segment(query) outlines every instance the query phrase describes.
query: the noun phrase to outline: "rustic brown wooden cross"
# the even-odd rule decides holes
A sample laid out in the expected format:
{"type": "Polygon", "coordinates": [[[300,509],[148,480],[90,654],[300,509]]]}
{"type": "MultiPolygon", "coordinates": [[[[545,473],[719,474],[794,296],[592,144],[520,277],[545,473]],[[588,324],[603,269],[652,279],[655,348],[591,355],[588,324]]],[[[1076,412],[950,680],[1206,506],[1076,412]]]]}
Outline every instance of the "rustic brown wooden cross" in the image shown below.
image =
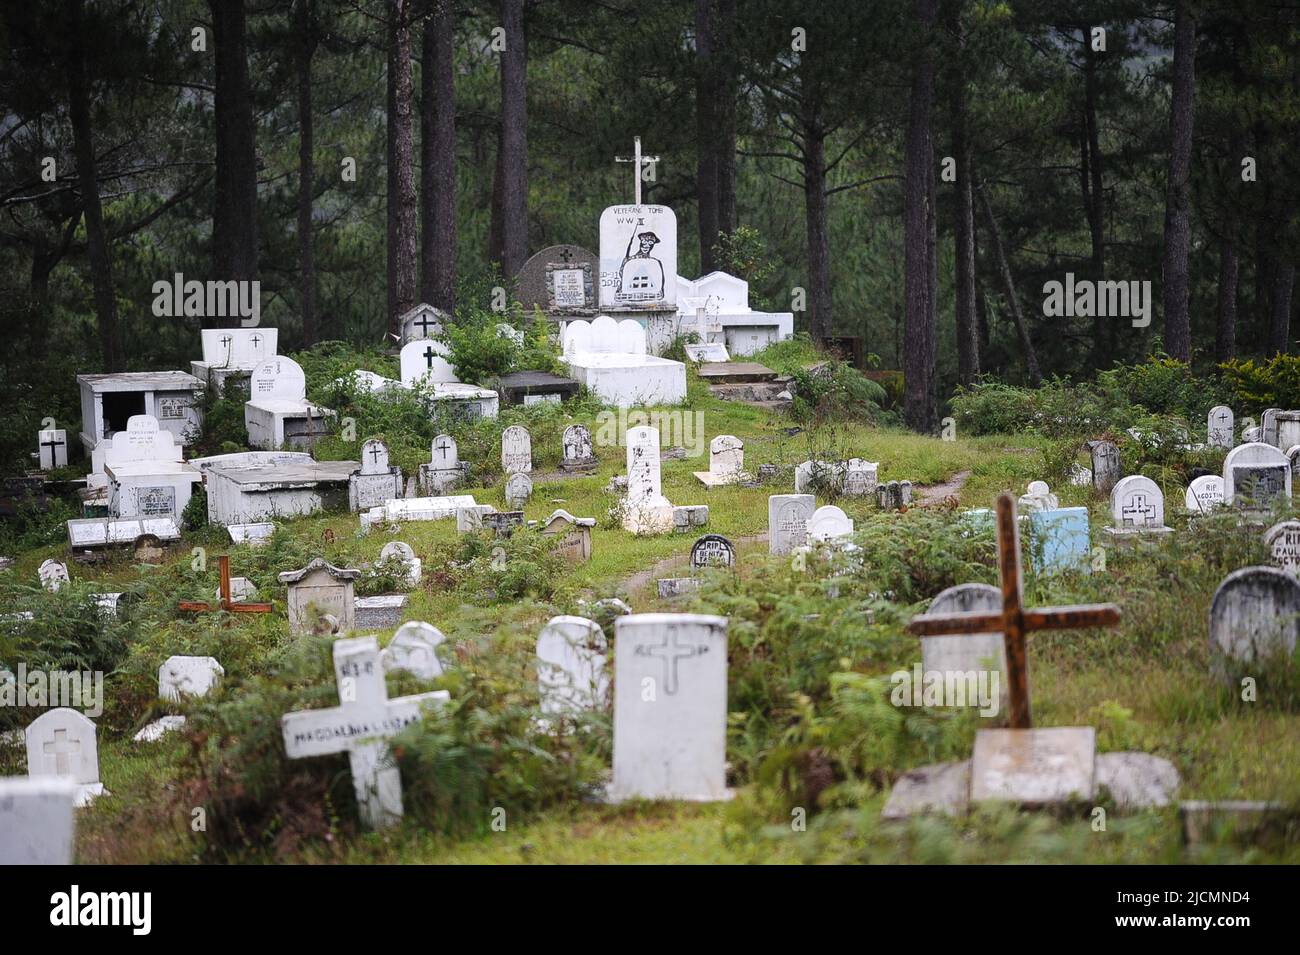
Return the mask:
{"type": "Polygon", "coordinates": [[[213,612],[219,609],[234,613],[270,613],[273,606],[269,603],[237,603],[232,600],[229,555],[222,555],[218,558],[220,578],[220,600],[216,607],[206,602],[183,601],[178,604],[178,609],[195,612],[213,612]]]}
{"type": "Polygon", "coordinates": [[[912,618],[906,629],[917,636],[964,635],[1002,632],[1005,641],[1010,712],[1009,726],[1016,729],[1031,729],[1031,720],[1027,673],[1026,634],[1031,631],[1113,626],[1120,621],[1120,610],[1112,603],[1024,609],[1016,501],[1012,494],[1004,492],[996,501],[999,568],[1003,607],[1000,613],[979,611],[947,614],[923,614],[912,618]]]}

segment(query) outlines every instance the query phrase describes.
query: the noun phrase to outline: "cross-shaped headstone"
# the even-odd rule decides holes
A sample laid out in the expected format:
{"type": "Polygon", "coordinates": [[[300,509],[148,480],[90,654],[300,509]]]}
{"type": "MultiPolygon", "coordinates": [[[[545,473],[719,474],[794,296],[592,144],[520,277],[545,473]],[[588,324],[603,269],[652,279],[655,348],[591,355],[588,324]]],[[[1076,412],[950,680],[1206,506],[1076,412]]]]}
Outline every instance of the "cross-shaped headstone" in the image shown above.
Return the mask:
{"type": "Polygon", "coordinates": [[[54,729],[54,740],[43,744],[43,751],[47,756],[54,755],[56,762],[56,774],[60,776],[70,776],[74,773],[71,764],[71,757],[79,754],[81,747],[81,741],[68,738],[68,731],[64,729],[54,729]]]}
{"type": "Polygon", "coordinates": [[[652,166],[659,161],[659,156],[642,156],[641,149],[641,138],[637,135],[634,139],[634,155],[630,157],[616,156],[616,163],[634,163],[634,204],[639,206],[641,202],[641,194],[642,172],[643,167],[652,166]]]}
{"type": "Polygon", "coordinates": [[[677,676],[677,661],[682,658],[697,656],[707,652],[707,646],[692,644],[685,645],[678,643],[678,633],[674,631],[670,634],[665,634],[663,643],[650,645],[638,645],[634,651],[636,655],[662,659],[664,667],[664,693],[671,695],[675,694],[679,683],[677,676]]]}
{"type": "Polygon", "coordinates": [[[1023,594],[1018,527],[1015,497],[1005,491],[996,501],[1000,581],[1003,607],[1001,613],[971,612],[947,614],[923,614],[912,618],[906,629],[916,636],[967,635],[1001,632],[1005,637],[1010,713],[1009,726],[1014,729],[1028,729],[1032,726],[1027,675],[1026,634],[1031,631],[1113,626],[1119,622],[1120,612],[1114,604],[1097,604],[1027,609],[1022,606],[1023,594]]]}
{"type": "Polygon", "coordinates": [[[1144,526],[1154,521],[1156,510],[1154,505],[1147,502],[1147,497],[1140,493],[1134,495],[1130,503],[1121,508],[1121,517],[1125,526],[1144,526]],[[1141,525],[1136,524],[1135,518],[1139,516],[1143,518],[1141,525]]]}
{"type": "Polygon", "coordinates": [[[219,609],[234,613],[270,613],[272,609],[271,603],[236,602],[232,600],[229,555],[220,555],[218,559],[220,579],[220,598],[217,608],[206,602],[183,601],[178,604],[178,609],[195,612],[212,612],[219,609]]]}
{"type": "Polygon", "coordinates": [[[388,739],[422,718],[422,706],[450,699],[446,690],[388,699],[379,645],[375,636],[335,640],[332,649],[340,705],[332,708],[286,713],[281,722],[286,755],[290,758],[304,758],[344,752],[348,754],[358,804],[364,824],[374,829],[394,824],[403,814],[399,769],[383,763],[388,739]]]}

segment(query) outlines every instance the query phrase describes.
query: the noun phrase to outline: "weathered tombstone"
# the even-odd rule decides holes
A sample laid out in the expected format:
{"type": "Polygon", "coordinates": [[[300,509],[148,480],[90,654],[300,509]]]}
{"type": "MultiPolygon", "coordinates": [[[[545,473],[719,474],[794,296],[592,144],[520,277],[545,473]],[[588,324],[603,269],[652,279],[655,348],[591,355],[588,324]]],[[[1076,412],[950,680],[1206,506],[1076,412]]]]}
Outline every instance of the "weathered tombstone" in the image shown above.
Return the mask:
{"type": "Polygon", "coordinates": [[[719,435],[710,441],[710,463],[708,472],[694,472],[694,476],[708,488],[736,483],[744,478],[743,467],[744,448],[743,443],[733,435],[719,435]]]}
{"type": "Polygon", "coordinates": [[[1185,505],[1187,510],[1199,513],[1207,513],[1214,508],[1224,503],[1224,485],[1223,478],[1217,475],[1203,475],[1192,480],[1185,494],[1185,505]]]}
{"type": "Polygon", "coordinates": [[[1259,441],[1277,447],[1278,443],[1278,427],[1277,416],[1284,409],[1276,408],[1268,408],[1261,415],[1260,433],[1259,441]]]}
{"type": "Polygon", "coordinates": [[[65,563],[51,559],[44,560],[38,570],[38,576],[44,589],[51,592],[57,591],[66,583],[71,580],[65,563]]]}
{"type": "Polygon", "coordinates": [[[647,425],[628,429],[626,437],[626,455],[628,483],[624,528],[636,534],[662,533],[674,529],[673,505],[661,494],[661,461],[658,430],[647,425]]]}
{"type": "Polygon", "coordinates": [[[510,475],[506,482],[504,494],[507,507],[513,510],[521,509],[531,497],[533,490],[533,483],[528,474],[523,472],[517,472],[510,475]]]}
{"type": "MultiPolygon", "coordinates": [[[[240,576],[230,577],[230,599],[234,602],[255,602],[258,595],[257,587],[249,578],[240,576]]],[[[222,597],[220,585],[214,591],[214,599],[219,601],[222,597]]]]}
{"type": "MultiPolygon", "coordinates": [[[[997,713],[1002,712],[1005,694],[1006,657],[1004,635],[1000,632],[972,635],[936,635],[921,637],[922,666],[924,673],[969,674],[989,673],[989,684],[997,694],[997,713]]],[[[1000,612],[1002,608],[1002,594],[996,586],[980,583],[968,583],[947,588],[934,597],[927,609],[928,614],[947,614],[974,612],[1000,612]]],[[[968,706],[978,705],[978,694],[966,693],[966,702],[968,706]]]]}
{"type": "Polygon", "coordinates": [[[1294,653],[1300,626],[1300,581],[1285,571],[1271,567],[1246,567],[1229,574],[1218,587],[1212,600],[1209,616],[1209,639],[1214,671],[1219,676],[1231,676],[1234,665],[1250,665],[1294,653]]]}
{"type": "Polygon", "coordinates": [[[333,643],[334,668],[340,699],[339,707],[286,713],[280,720],[286,755],[290,758],[303,758],[347,752],[362,822],[372,829],[395,824],[403,814],[400,775],[396,766],[386,765],[386,740],[422,718],[422,708],[449,700],[447,691],[436,691],[389,700],[376,637],[342,638],[333,643]]]}
{"type": "Polygon", "coordinates": [[[608,651],[606,637],[598,623],[580,616],[562,615],[551,618],[539,634],[536,652],[538,659],[538,678],[542,712],[556,716],[571,715],[592,710],[602,710],[608,705],[609,695],[608,651]]]}
{"type": "Polygon", "coordinates": [[[567,471],[581,471],[594,469],[598,463],[593,452],[592,436],[589,429],[579,423],[567,427],[563,434],[561,468],[567,471]]]}
{"type": "Polygon", "coordinates": [[[727,619],[722,617],[690,614],[642,614],[618,618],[615,643],[620,653],[615,671],[613,781],[608,795],[613,802],[639,798],[702,801],[727,799],[725,778],[727,699],[727,619]]]}
{"type": "Polygon", "coordinates": [[[40,469],[46,471],[66,466],[68,462],[66,429],[51,429],[38,431],[38,446],[40,469]]]}
{"type": "Polygon", "coordinates": [[[440,434],[433,440],[431,452],[431,462],[420,465],[418,486],[423,493],[436,495],[445,494],[461,484],[466,478],[467,463],[458,460],[458,449],[456,441],[450,435],[440,434]]]}
{"type": "Polygon", "coordinates": [[[529,432],[523,426],[516,425],[506,428],[503,432],[501,442],[501,456],[503,473],[508,474],[532,472],[531,438],[529,432]]]}
{"type": "Polygon", "coordinates": [[[540,532],[543,536],[557,536],[561,538],[556,551],[561,554],[570,566],[583,563],[590,559],[592,551],[592,539],[591,534],[596,522],[595,518],[577,518],[562,509],[558,509],[541,523],[540,532]]]}
{"type": "Polygon", "coordinates": [[[517,276],[516,297],[528,313],[538,308],[551,321],[561,321],[567,318],[595,316],[597,312],[597,283],[599,279],[599,261],[596,255],[578,246],[565,244],[548,247],[538,252],[526,261],[517,276]]]}
{"type": "Polygon", "coordinates": [[[296,362],[286,356],[273,356],[259,363],[250,374],[250,396],[245,405],[245,423],[251,448],[267,450],[289,448],[302,451],[309,449],[318,439],[328,433],[326,411],[307,400],[304,371],[296,362]]]}
{"type": "Polygon", "coordinates": [[[1264,533],[1264,543],[1269,548],[1272,559],[1276,565],[1294,577],[1300,578],[1300,521],[1290,520],[1278,523],[1264,533]]]}
{"type": "Polygon", "coordinates": [[[1274,444],[1280,449],[1293,447],[1300,442],[1300,410],[1287,410],[1278,412],[1275,418],[1275,427],[1276,431],[1274,444]]]}
{"type": "Polygon", "coordinates": [[[874,493],[878,483],[878,463],[866,461],[860,458],[851,458],[845,465],[843,489],[842,493],[846,496],[868,496],[874,493]]]}
{"type": "Polygon", "coordinates": [[[443,675],[444,670],[435,650],[446,639],[440,630],[425,622],[411,621],[398,628],[392,640],[381,654],[382,665],[385,672],[406,671],[419,678],[429,680],[443,675]]]}
{"type": "Polygon", "coordinates": [[[1107,440],[1091,441],[1091,452],[1093,479],[1093,486],[1098,492],[1109,494],[1120,477],[1122,464],[1118,446],[1107,440]]]}
{"type": "Polygon", "coordinates": [[[633,614],[630,606],[624,601],[616,597],[610,597],[598,600],[591,604],[588,613],[590,618],[599,624],[608,639],[613,639],[616,620],[620,617],[633,614]]]}
{"type": "Polygon", "coordinates": [[[904,510],[911,504],[912,482],[904,480],[905,481],[890,481],[876,486],[876,495],[878,507],[885,510],[904,510]]]}
{"type": "Polygon", "coordinates": [[[1292,496],[1291,463],[1285,454],[1272,445],[1260,441],[1240,445],[1228,453],[1223,464],[1224,503],[1256,511],[1269,511],[1280,501],[1290,502],[1292,496]]]}
{"type": "Polygon", "coordinates": [[[481,526],[492,530],[497,537],[510,537],[514,530],[525,525],[524,511],[508,511],[504,512],[492,511],[481,514],[481,526]]]}
{"type": "Polygon", "coordinates": [[[349,508],[354,512],[382,505],[389,500],[402,497],[403,483],[400,469],[389,464],[389,452],[385,442],[372,438],[362,444],[360,468],[349,478],[349,508]]]}
{"type": "Polygon", "coordinates": [[[1253,427],[1243,428],[1241,435],[1241,443],[1244,444],[1262,442],[1263,429],[1258,426],[1253,427]]]}
{"type": "Polygon", "coordinates": [[[1210,409],[1207,416],[1208,445],[1212,448],[1232,449],[1234,441],[1234,416],[1232,410],[1228,406],[1219,405],[1210,409]]]}
{"type": "Polygon", "coordinates": [[[29,777],[59,777],[78,786],[76,806],[84,806],[97,796],[106,793],[100,781],[95,723],[79,712],[66,706],[47,710],[26,727],[25,734],[29,777]]]}
{"type": "Polygon", "coordinates": [[[837,491],[843,487],[845,466],[842,462],[834,462],[807,460],[795,467],[795,490],[796,494],[837,491]]]}
{"type": "Polygon", "coordinates": [[[1293,488],[1295,485],[1295,479],[1300,470],[1300,443],[1292,446],[1286,451],[1286,455],[1290,462],[1293,480],[1293,488]]]}
{"type": "Polygon", "coordinates": [[[226,528],[233,544],[247,543],[251,546],[260,546],[274,534],[275,526],[273,522],[253,522],[255,523],[231,524],[226,528]]]}
{"type": "Polygon", "coordinates": [[[200,697],[205,696],[219,683],[225,672],[220,663],[213,657],[187,656],[175,655],[168,658],[159,668],[159,699],[180,702],[184,696],[200,697]]]}
{"type": "Polygon", "coordinates": [[[279,573],[279,581],[288,585],[287,607],[291,634],[313,633],[313,610],[322,617],[328,615],[339,623],[334,632],[345,634],[355,629],[355,581],[361,577],[361,570],[337,568],[322,558],[315,558],[303,569],[279,573]]]}
{"type": "Polygon", "coordinates": [[[73,862],[75,825],[74,812],[78,788],[68,781],[48,776],[34,778],[0,777],[0,866],[21,865],[67,865],[73,862]]]}
{"type": "Polygon", "coordinates": [[[1172,532],[1164,523],[1164,494],[1155,482],[1141,475],[1130,475],[1117,482],[1111,492],[1111,507],[1113,526],[1105,529],[1107,533],[1119,538],[1135,535],[1164,535],[1172,532]]]}
{"type": "Polygon", "coordinates": [[[1090,572],[1091,552],[1089,515],[1086,506],[1033,511],[1028,515],[1033,540],[1032,565],[1037,573],[1051,574],[1066,571],[1090,572]]]}
{"type": "Polygon", "coordinates": [[[723,535],[709,534],[699,537],[692,546],[690,554],[690,567],[693,574],[702,569],[717,567],[729,569],[734,568],[736,559],[735,545],[723,535]]]}
{"type": "Polygon", "coordinates": [[[1027,489],[1027,493],[1019,498],[1018,505],[1022,512],[1026,513],[1037,510],[1056,509],[1060,507],[1059,499],[1057,495],[1051,493],[1048,484],[1043,481],[1039,480],[1030,482],[1027,489]]]}
{"type": "Polygon", "coordinates": [[[488,514],[495,513],[497,509],[491,505],[475,505],[467,507],[461,507],[456,509],[457,533],[469,533],[478,531],[483,528],[483,517],[488,514]]]}
{"type": "Polygon", "coordinates": [[[839,506],[827,505],[816,509],[809,518],[807,524],[807,538],[809,542],[823,543],[833,541],[851,536],[854,531],[854,523],[839,506]]]}
{"type": "Polygon", "coordinates": [[[774,555],[788,554],[807,543],[807,525],[816,508],[815,498],[813,494],[769,495],[769,552],[774,555]]]}
{"type": "Polygon", "coordinates": [[[450,316],[445,312],[426,303],[421,303],[400,316],[401,332],[400,344],[403,346],[413,341],[431,339],[442,334],[450,316]]]}
{"type": "Polygon", "coordinates": [[[113,518],[155,518],[169,516],[178,518],[190,500],[193,486],[202,480],[201,472],[179,460],[180,451],[171,432],[160,429],[158,420],[150,415],[134,415],[129,419],[127,431],[117,433],[103,450],[102,464],[108,492],[108,515],[113,518]]]}
{"type": "Polygon", "coordinates": [[[442,342],[434,340],[421,340],[417,339],[409,342],[401,348],[399,359],[401,382],[408,387],[416,387],[449,383],[454,383],[458,381],[454,367],[448,359],[450,348],[442,342]]]}
{"type": "Polygon", "coordinates": [[[379,556],[380,564],[394,563],[400,565],[404,573],[404,579],[407,585],[413,587],[419,586],[422,578],[422,561],[417,556],[409,544],[401,541],[389,541],[382,547],[379,556]]]}

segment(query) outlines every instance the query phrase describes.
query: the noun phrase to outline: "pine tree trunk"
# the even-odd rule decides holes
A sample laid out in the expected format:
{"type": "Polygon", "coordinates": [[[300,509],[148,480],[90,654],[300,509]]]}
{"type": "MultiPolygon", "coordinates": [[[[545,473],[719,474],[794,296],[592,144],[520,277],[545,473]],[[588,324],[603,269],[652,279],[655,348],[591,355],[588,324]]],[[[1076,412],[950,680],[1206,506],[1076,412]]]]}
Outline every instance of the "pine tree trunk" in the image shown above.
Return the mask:
{"type": "MultiPolygon", "coordinates": [[[[1085,102],[1082,140],[1083,152],[1084,204],[1089,226],[1091,243],[1090,278],[1100,283],[1105,277],[1105,239],[1104,235],[1105,205],[1103,186],[1103,166],[1099,140],[1098,119],[1099,86],[1097,72],[1097,62],[1089,37],[1085,31],[1083,47],[1085,79],[1085,102]]],[[[1112,352],[1112,324],[1103,320],[1099,313],[1094,318],[1094,367],[1100,367],[1112,352]]]]}
{"type": "Polygon", "coordinates": [[[400,317],[415,305],[417,265],[416,221],[417,207],[413,160],[411,45],[411,0],[389,0],[389,79],[391,111],[388,118],[388,132],[391,145],[392,161],[388,173],[390,177],[388,219],[392,243],[389,248],[390,274],[395,284],[388,320],[388,333],[401,337],[400,317]]]}
{"type": "Polygon", "coordinates": [[[996,261],[1002,278],[1010,312],[1025,355],[1028,376],[1031,384],[1035,388],[1041,386],[1042,378],[1035,351],[1026,321],[1021,310],[1013,276],[987,191],[981,183],[979,193],[996,261]]]}
{"type": "Polygon", "coordinates": [[[1229,223],[1227,233],[1222,242],[1218,288],[1217,317],[1215,356],[1217,362],[1227,361],[1236,356],[1237,297],[1239,275],[1239,258],[1232,223],[1229,223]]]}
{"type": "Polygon", "coordinates": [[[931,238],[931,198],[933,194],[933,149],[931,130],[934,72],[933,55],[927,43],[937,17],[937,0],[914,0],[914,15],[928,46],[916,54],[909,104],[909,116],[904,145],[905,185],[903,224],[904,228],[905,321],[904,336],[904,418],[909,427],[917,431],[929,431],[933,426],[934,340],[932,286],[933,270],[931,238]]]}
{"type": "Polygon", "coordinates": [[[297,75],[297,105],[300,131],[297,212],[297,231],[299,258],[300,309],[302,317],[304,345],[311,346],[320,338],[316,309],[316,281],[313,236],[313,201],[314,177],[311,64],[317,41],[310,0],[294,0],[294,29],[296,33],[295,64],[297,75]]]}
{"type": "Polygon", "coordinates": [[[958,361],[958,381],[968,387],[980,374],[976,309],[974,211],[973,205],[971,152],[967,129],[966,78],[960,59],[965,55],[965,33],[961,15],[962,6],[954,3],[954,24],[958,50],[958,66],[954,78],[951,105],[952,145],[956,167],[956,220],[954,224],[955,259],[955,325],[958,361]]]}
{"type": "Polygon", "coordinates": [[[500,188],[501,241],[500,260],[503,278],[508,282],[518,273],[527,257],[528,243],[527,111],[526,78],[527,52],[522,0],[501,0],[501,17],[506,47],[501,53],[500,188]]]}
{"type": "MultiPolygon", "coordinates": [[[[215,122],[215,207],[213,219],[213,270],[215,279],[250,281],[257,276],[257,162],[252,98],[247,62],[245,17],[243,0],[209,0],[212,15],[215,56],[214,118],[215,122]]],[[[209,316],[204,323],[218,326],[229,320],[209,316]]]]}
{"type": "Polygon", "coordinates": [[[424,28],[422,50],[422,235],[422,300],[450,312],[454,306],[456,223],[455,219],[456,177],[455,157],[454,12],[451,0],[429,0],[429,15],[424,28]]]}
{"type": "Polygon", "coordinates": [[[1268,353],[1274,354],[1289,352],[1292,297],[1296,269],[1293,263],[1279,261],[1274,273],[1271,301],[1271,323],[1268,353]]]}
{"type": "Polygon", "coordinates": [[[81,44],[91,42],[90,38],[83,35],[83,0],[68,0],[68,18],[72,35],[77,41],[77,47],[69,52],[67,68],[69,89],[69,116],[72,127],[79,188],[81,192],[96,315],[104,372],[124,371],[125,364],[115,300],[109,244],[104,222],[97,178],[89,99],[89,81],[86,73],[81,44]]]}
{"type": "Polygon", "coordinates": [[[805,125],[803,170],[805,195],[806,233],[808,250],[809,272],[808,306],[809,310],[809,332],[816,343],[823,344],[832,331],[831,275],[830,270],[828,208],[826,189],[825,147],[824,134],[813,119],[805,125]]]}
{"type": "Polygon", "coordinates": [[[736,0],[717,0],[718,37],[715,48],[720,59],[718,93],[715,110],[718,127],[716,154],[718,209],[718,229],[720,233],[733,233],[737,227],[736,208],[736,166],[738,71],[734,42],[736,34],[736,0]]]}
{"type": "Polygon", "coordinates": [[[714,17],[716,0],[695,0],[696,83],[696,138],[697,160],[696,187],[699,225],[700,274],[706,274],[715,270],[716,266],[713,248],[717,241],[719,229],[718,148],[718,99],[714,17]]]}
{"type": "Polygon", "coordinates": [[[1190,211],[1190,191],[1189,187],[1194,111],[1196,39],[1194,18],[1188,0],[1177,0],[1175,15],[1174,72],[1170,120],[1171,140],[1168,168],[1164,233],[1163,280],[1165,316],[1165,349],[1171,357],[1184,361],[1191,361],[1189,297],[1190,211]]]}

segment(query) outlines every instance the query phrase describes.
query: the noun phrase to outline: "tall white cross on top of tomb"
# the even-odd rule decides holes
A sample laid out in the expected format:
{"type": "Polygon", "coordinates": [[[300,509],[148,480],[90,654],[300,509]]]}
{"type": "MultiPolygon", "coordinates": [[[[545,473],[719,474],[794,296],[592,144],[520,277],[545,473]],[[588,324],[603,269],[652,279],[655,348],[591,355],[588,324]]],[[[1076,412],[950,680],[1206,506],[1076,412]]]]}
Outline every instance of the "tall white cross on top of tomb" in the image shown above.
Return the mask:
{"type": "Polygon", "coordinates": [[[651,167],[660,160],[658,156],[642,156],[640,136],[635,136],[634,141],[634,155],[630,157],[616,156],[615,161],[619,163],[632,163],[634,167],[634,204],[639,206],[641,202],[642,167],[651,167]]]}

